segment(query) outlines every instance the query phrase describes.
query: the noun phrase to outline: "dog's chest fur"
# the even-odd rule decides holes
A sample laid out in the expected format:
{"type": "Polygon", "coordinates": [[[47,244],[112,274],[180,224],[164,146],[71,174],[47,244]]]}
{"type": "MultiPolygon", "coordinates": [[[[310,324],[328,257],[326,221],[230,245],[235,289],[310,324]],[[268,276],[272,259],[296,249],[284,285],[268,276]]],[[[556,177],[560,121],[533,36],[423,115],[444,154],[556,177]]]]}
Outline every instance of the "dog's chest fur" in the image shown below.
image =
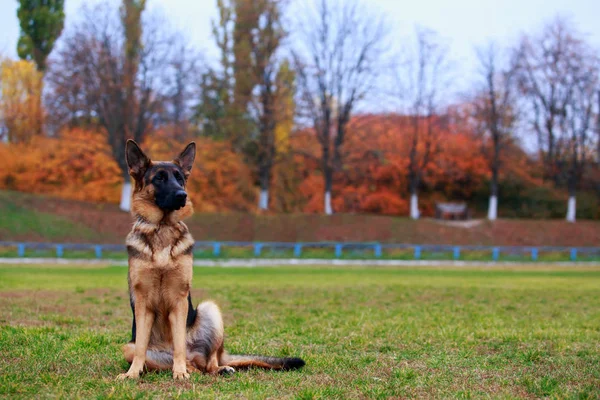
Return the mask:
{"type": "Polygon", "coordinates": [[[138,218],[127,238],[126,243],[130,259],[138,259],[144,261],[150,268],[168,269],[173,267],[173,263],[183,257],[190,256],[192,251],[194,242],[186,226],[183,222],[168,225],[152,224],[138,218]]]}
{"type": "Polygon", "coordinates": [[[172,301],[182,296],[186,297],[191,284],[192,274],[192,251],[194,242],[185,224],[181,222],[164,225],[148,223],[142,219],[138,219],[135,224],[126,241],[129,258],[129,284],[133,303],[136,296],[143,296],[153,308],[169,307],[172,301]]]}

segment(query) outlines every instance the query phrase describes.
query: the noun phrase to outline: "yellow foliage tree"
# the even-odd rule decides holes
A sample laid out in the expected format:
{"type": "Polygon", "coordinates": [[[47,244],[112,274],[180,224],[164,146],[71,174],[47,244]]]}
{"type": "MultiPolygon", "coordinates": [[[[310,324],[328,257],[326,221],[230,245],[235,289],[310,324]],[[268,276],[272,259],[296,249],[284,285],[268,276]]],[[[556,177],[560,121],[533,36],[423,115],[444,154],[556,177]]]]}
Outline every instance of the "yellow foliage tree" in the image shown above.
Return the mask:
{"type": "Polygon", "coordinates": [[[275,110],[274,109],[276,123],[275,130],[275,143],[276,155],[287,155],[290,145],[289,140],[290,134],[294,127],[294,117],[296,109],[296,105],[294,100],[295,88],[295,73],[286,59],[280,66],[276,79],[275,110]]]}
{"type": "Polygon", "coordinates": [[[0,84],[1,88],[0,109],[1,118],[8,141],[13,143],[28,142],[33,136],[42,134],[44,123],[44,112],[41,102],[41,95],[43,87],[42,73],[37,70],[33,62],[21,60],[17,61],[5,60],[0,64],[0,84]]]}

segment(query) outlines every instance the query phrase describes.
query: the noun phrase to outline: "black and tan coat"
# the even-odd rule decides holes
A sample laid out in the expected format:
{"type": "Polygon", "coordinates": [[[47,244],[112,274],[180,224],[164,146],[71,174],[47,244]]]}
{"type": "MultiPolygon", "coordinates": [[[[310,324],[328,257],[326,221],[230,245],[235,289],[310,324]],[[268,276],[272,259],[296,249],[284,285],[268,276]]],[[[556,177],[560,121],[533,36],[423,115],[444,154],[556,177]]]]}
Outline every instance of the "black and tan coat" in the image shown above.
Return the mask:
{"type": "Polygon", "coordinates": [[[172,369],[175,380],[188,378],[191,371],[199,371],[207,373],[231,373],[236,366],[241,368],[254,366],[272,369],[290,369],[302,367],[305,362],[298,358],[280,358],[257,356],[242,356],[228,355],[223,348],[224,331],[221,313],[217,305],[210,301],[201,303],[197,308],[193,307],[190,293],[193,271],[193,239],[183,220],[193,214],[193,207],[185,191],[186,183],[191,171],[195,156],[195,143],[190,143],[177,158],[170,162],[152,162],[141,150],[135,142],[127,141],[126,156],[130,174],[134,182],[131,207],[134,218],[134,225],[126,240],[129,259],[128,277],[131,307],[133,312],[132,339],[123,349],[125,357],[131,365],[127,373],[119,375],[119,379],[139,377],[145,367],[149,370],[161,370],[172,369]]]}

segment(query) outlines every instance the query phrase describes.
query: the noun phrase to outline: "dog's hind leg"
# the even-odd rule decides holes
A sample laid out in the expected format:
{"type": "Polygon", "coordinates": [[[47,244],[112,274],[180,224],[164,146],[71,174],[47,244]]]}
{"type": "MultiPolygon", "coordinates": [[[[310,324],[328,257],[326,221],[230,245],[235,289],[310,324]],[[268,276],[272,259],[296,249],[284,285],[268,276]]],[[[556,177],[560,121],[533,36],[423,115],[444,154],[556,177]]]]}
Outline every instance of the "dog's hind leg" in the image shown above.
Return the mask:
{"type": "Polygon", "coordinates": [[[220,373],[227,374],[235,372],[233,368],[219,365],[219,360],[223,350],[224,333],[222,315],[217,305],[211,301],[207,301],[200,304],[197,308],[197,314],[195,322],[188,331],[188,336],[187,340],[188,348],[188,353],[187,357],[194,366],[200,370],[207,373],[212,374],[220,373]]]}
{"type": "MultiPolygon", "coordinates": [[[[173,353],[165,350],[147,349],[146,355],[145,368],[149,371],[157,371],[170,370],[173,365],[173,353]]],[[[135,343],[131,342],[122,347],[126,361],[131,364],[133,360],[135,352],[135,343]]]]}

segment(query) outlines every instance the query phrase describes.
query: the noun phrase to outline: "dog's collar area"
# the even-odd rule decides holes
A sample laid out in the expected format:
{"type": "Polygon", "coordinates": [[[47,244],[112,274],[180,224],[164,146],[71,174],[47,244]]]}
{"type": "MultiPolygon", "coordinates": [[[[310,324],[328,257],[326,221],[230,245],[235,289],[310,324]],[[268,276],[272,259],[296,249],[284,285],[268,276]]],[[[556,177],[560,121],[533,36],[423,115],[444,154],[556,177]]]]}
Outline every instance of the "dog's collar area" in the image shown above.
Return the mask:
{"type": "Polygon", "coordinates": [[[135,225],[140,228],[147,231],[156,231],[162,227],[169,226],[173,226],[181,224],[183,219],[182,216],[185,217],[185,215],[180,215],[180,213],[185,207],[179,210],[175,210],[171,211],[161,210],[162,215],[159,220],[158,218],[154,221],[155,220],[150,220],[142,215],[138,214],[135,215],[135,225]]]}

